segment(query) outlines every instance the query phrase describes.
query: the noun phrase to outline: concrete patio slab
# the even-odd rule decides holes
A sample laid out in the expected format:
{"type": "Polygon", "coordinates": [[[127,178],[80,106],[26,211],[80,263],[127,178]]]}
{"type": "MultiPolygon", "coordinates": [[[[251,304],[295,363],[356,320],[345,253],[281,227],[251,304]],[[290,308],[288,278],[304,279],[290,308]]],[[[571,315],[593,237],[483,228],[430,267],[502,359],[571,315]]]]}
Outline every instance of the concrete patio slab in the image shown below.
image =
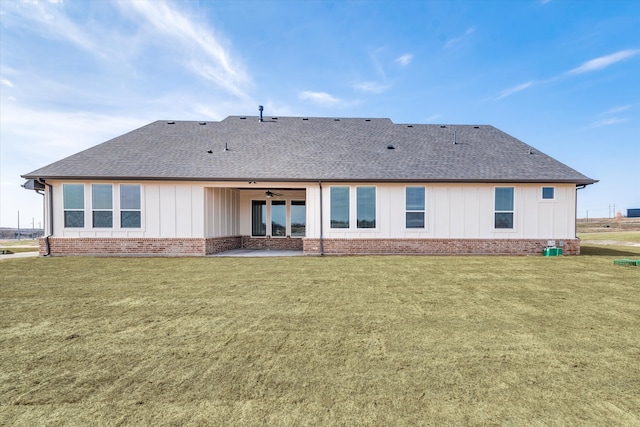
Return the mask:
{"type": "Polygon", "coordinates": [[[278,250],[248,249],[234,249],[229,251],[218,253],[209,256],[216,257],[282,257],[301,256],[305,256],[301,250],[278,250]]]}

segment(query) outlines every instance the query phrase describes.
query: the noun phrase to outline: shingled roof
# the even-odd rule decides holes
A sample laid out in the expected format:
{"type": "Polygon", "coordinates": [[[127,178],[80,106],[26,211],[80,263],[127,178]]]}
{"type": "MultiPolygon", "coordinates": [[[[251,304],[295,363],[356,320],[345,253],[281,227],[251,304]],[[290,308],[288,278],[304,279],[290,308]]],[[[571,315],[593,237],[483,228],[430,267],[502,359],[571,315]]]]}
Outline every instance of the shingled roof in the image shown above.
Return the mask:
{"type": "Polygon", "coordinates": [[[175,121],[157,121],[22,176],[29,179],[191,180],[333,181],[510,182],[531,182],[591,184],[595,181],[494,127],[485,125],[451,125],[395,124],[389,119],[274,117],[265,117],[261,123],[257,116],[231,116],[219,122],[175,121]]]}

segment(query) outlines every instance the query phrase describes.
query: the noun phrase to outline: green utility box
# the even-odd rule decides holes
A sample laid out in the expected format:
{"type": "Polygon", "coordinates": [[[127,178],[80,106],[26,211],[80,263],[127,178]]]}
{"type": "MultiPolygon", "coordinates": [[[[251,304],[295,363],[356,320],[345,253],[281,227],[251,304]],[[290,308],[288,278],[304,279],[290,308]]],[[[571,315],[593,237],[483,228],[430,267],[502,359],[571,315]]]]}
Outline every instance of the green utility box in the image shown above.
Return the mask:
{"type": "Polygon", "coordinates": [[[637,261],[629,259],[620,259],[618,260],[614,260],[614,265],[633,266],[640,265],[639,263],[640,261],[637,261]]]}
{"type": "Polygon", "coordinates": [[[548,247],[543,249],[543,256],[558,256],[562,255],[562,249],[560,248],[552,247],[548,247]]]}

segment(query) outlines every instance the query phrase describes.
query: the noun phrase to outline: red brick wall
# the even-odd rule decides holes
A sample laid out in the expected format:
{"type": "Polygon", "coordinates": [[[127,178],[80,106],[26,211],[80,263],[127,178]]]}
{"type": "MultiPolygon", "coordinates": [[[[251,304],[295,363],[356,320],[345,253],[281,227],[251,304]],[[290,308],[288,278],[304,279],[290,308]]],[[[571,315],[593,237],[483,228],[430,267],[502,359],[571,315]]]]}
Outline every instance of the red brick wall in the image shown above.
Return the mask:
{"type": "MultiPolygon", "coordinates": [[[[210,238],[71,238],[49,237],[51,255],[151,255],[174,256],[201,256],[211,254],[241,247],[241,237],[210,238]]],[[[39,253],[43,256],[46,252],[46,241],[42,237],[39,241],[39,253]]]]}
{"type": "Polygon", "coordinates": [[[234,249],[238,249],[242,247],[242,237],[238,236],[233,237],[211,238],[206,238],[206,254],[209,255],[234,249]]]}
{"type": "MultiPolygon", "coordinates": [[[[238,248],[259,249],[284,249],[303,250],[305,254],[320,254],[319,239],[309,238],[254,238],[247,236],[235,236],[219,238],[67,238],[53,237],[49,238],[51,255],[150,255],[173,256],[203,256],[238,248]]],[[[541,255],[543,249],[547,244],[547,239],[323,239],[323,249],[325,254],[476,254],[541,255]]],[[[580,239],[564,240],[563,255],[576,255],[580,253],[580,239]]],[[[46,253],[46,241],[42,237],[39,241],[40,256],[46,253]]]]}
{"type": "Polygon", "coordinates": [[[276,238],[268,237],[258,238],[247,236],[242,236],[242,247],[249,249],[269,249],[292,250],[303,250],[303,238],[290,238],[292,237],[276,238]]]}
{"type": "MultiPolygon", "coordinates": [[[[323,239],[323,250],[325,254],[475,254],[530,255],[541,255],[548,242],[546,239],[323,239]]],[[[570,255],[578,255],[580,250],[580,239],[564,240],[563,254],[570,255]]],[[[320,248],[319,239],[304,238],[304,254],[320,254],[320,248]]]]}

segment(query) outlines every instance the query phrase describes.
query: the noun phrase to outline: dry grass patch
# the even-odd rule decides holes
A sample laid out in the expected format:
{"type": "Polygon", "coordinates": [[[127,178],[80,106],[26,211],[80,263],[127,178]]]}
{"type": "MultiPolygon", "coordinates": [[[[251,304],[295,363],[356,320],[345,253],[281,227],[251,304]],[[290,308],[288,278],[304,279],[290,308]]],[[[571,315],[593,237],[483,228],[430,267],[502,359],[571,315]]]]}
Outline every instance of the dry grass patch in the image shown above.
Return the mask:
{"type": "Polygon", "coordinates": [[[557,257],[396,257],[196,258],[47,258],[6,260],[0,267],[0,425],[395,425],[638,425],[640,416],[640,269],[614,266],[609,256],[557,257]]]}

